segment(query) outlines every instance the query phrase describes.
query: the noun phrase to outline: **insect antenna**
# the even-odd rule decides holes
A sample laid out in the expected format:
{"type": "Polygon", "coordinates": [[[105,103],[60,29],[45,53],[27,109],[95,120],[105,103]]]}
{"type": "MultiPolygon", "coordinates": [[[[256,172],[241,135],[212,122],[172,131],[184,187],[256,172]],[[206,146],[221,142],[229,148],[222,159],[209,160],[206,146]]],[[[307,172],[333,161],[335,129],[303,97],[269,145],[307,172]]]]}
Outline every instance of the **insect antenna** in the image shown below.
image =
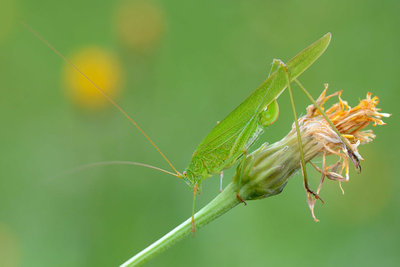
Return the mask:
{"type": "Polygon", "coordinates": [[[152,169],[177,177],[179,177],[178,174],[173,173],[155,166],[143,163],[130,161],[105,161],[101,162],[97,162],[91,163],[74,168],[64,172],[62,174],[58,175],[57,176],[57,177],[64,176],[83,171],[94,167],[112,165],[130,165],[139,166],[147,168],[152,169]]]}
{"type": "Polygon", "coordinates": [[[52,45],[47,41],[38,33],[25,23],[21,21],[21,24],[37,38],[52,50],[69,65],[72,67],[87,80],[116,108],[132,123],[160,154],[168,164],[172,168],[176,174],[175,176],[182,179],[182,174],[179,172],[177,170],[168,159],[161,151],[158,147],[152,140],[136,122],[136,121],[131,118],[122,108],[93,81],[74,64],[60,52],[52,45]]]}

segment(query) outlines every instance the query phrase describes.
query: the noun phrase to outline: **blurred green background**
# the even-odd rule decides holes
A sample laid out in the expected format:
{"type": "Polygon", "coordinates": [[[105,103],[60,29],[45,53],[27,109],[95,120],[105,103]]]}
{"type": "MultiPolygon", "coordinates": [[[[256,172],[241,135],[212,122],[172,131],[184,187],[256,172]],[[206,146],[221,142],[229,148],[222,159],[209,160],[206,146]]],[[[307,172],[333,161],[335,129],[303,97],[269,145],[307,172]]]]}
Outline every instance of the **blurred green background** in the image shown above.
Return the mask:
{"type": "MultiPolygon", "coordinates": [[[[330,30],[334,34],[329,50],[300,79],[316,98],[322,90],[325,82],[329,83],[331,92],[344,89],[343,97],[353,106],[370,91],[381,99],[380,108],[392,114],[387,126],[373,128],[378,137],[374,142],[359,149],[365,160],[360,176],[352,169],[350,182],[344,185],[345,195],[341,193],[336,183],[327,182],[321,193],[327,204],[317,206],[316,213],[321,222],[316,224],[310,217],[300,175],[294,176],[282,194],[265,200],[248,202],[248,206],[239,206],[198,232],[195,239],[187,238],[149,262],[148,266],[386,266],[395,266],[399,263],[400,216],[398,140],[400,125],[396,108],[399,104],[399,77],[400,5],[398,1],[298,1],[175,1],[171,0],[149,1],[26,1],[1,0],[0,19],[0,74],[1,88],[0,107],[1,129],[0,192],[0,266],[114,266],[120,264],[190,216],[192,193],[182,181],[152,170],[129,166],[105,166],[62,177],[55,176],[64,171],[86,163],[109,160],[134,160],[168,168],[159,155],[127,120],[108,104],[90,105],[90,98],[73,94],[74,77],[60,58],[18,23],[23,20],[77,64],[88,64],[100,70],[93,75],[99,79],[111,76],[110,92],[127,112],[132,115],[180,170],[185,168],[195,147],[214,125],[228,113],[265,79],[273,58],[288,59],[330,30]],[[102,52],[106,58],[97,65],[96,56],[82,59],[75,55],[91,49],[102,52]]],[[[288,93],[280,97],[281,114],[277,123],[268,128],[258,143],[277,141],[288,132],[293,122],[288,93]]],[[[218,178],[206,180],[197,207],[205,206],[218,192],[218,178]]],[[[296,89],[297,109],[303,111],[310,102],[296,89]]],[[[320,176],[310,169],[312,183],[315,187],[320,176]]],[[[224,184],[228,184],[233,170],[226,172],[224,184]]],[[[82,96],[89,94],[82,88],[82,96]]]]}

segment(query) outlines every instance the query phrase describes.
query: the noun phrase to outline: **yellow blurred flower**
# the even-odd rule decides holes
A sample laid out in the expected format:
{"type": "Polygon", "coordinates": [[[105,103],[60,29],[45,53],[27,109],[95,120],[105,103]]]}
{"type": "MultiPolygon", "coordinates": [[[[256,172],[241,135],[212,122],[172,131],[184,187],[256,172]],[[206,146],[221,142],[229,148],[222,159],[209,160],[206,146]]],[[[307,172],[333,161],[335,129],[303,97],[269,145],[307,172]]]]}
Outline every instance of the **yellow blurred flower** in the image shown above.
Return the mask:
{"type": "Polygon", "coordinates": [[[115,23],[115,29],[118,38],[122,44],[131,49],[141,52],[146,52],[154,47],[160,40],[165,30],[165,22],[164,15],[160,7],[155,3],[151,1],[135,0],[137,1],[126,1],[117,9],[115,23]]]}
{"type": "MultiPolygon", "coordinates": [[[[121,87],[121,77],[122,75],[119,61],[110,53],[98,47],[93,46],[80,49],[80,50],[71,57],[71,61],[86,75],[108,95],[112,98],[116,97],[120,93],[121,87]]],[[[66,64],[64,71],[64,79],[68,93],[73,101],[80,106],[89,109],[97,109],[102,108],[108,104],[107,100],[92,84],[73,68],[66,64]]]]}

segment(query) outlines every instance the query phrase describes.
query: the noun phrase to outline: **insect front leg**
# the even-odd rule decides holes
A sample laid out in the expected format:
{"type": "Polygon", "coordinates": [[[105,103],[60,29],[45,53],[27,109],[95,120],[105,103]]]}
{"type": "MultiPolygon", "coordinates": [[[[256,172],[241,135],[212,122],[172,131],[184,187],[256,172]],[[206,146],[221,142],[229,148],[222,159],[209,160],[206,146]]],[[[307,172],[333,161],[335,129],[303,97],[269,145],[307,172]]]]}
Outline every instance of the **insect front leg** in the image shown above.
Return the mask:
{"type": "Polygon", "coordinates": [[[192,226],[192,234],[194,238],[195,232],[195,219],[194,221],[195,207],[196,197],[198,189],[198,184],[197,182],[194,186],[193,195],[192,213],[192,222],[191,220],[192,226]]]}

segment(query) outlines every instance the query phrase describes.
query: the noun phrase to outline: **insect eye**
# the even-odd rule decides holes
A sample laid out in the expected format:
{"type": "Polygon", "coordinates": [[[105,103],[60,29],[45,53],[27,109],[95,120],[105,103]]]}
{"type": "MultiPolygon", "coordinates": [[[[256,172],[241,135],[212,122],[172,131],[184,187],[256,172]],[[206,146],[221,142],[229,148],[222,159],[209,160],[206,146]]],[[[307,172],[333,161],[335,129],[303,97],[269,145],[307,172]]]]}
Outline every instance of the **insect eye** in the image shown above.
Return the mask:
{"type": "Polygon", "coordinates": [[[187,172],[185,171],[181,174],[185,177],[187,176],[187,172]]]}

